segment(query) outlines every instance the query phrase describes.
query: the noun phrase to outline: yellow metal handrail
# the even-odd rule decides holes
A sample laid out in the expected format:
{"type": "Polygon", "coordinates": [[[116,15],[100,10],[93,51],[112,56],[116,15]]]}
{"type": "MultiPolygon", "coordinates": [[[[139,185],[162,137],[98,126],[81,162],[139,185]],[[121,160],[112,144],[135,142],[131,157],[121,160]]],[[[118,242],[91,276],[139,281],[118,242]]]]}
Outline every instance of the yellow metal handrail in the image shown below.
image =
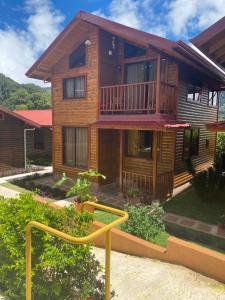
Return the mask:
{"type": "Polygon", "coordinates": [[[92,241],[102,234],[106,232],[106,240],[105,247],[106,245],[105,260],[105,299],[108,300],[110,299],[110,264],[111,242],[111,229],[117,225],[125,222],[128,218],[127,212],[117,209],[92,202],[88,201],[82,204],[82,212],[85,206],[92,206],[101,210],[115,214],[122,217],[116,220],[92,233],[84,237],[74,237],[57,230],[48,226],[35,221],[29,222],[26,226],[26,300],[31,300],[31,232],[32,226],[40,230],[48,233],[62,239],[63,240],[73,244],[84,244],[92,241]]]}

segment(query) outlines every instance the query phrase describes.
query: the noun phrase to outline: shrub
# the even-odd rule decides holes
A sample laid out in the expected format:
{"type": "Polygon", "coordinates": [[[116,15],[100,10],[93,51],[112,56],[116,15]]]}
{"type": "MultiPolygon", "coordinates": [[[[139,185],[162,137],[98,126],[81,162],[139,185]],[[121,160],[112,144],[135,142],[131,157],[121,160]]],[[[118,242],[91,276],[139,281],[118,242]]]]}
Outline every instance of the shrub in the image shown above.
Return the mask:
{"type": "MultiPolygon", "coordinates": [[[[101,271],[101,267],[99,263],[95,258],[91,251],[91,245],[72,245],[38,230],[34,228],[32,231],[32,298],[37,300],[62,299],[73,299],[82,300],[90,296],[94,299],[104,299],[104,286],[103,277],[99,275],[101,271]]],[[[25,226],[29,221],[34,220],[63,231],[74,236],[83,236],[86,234],[93,216],[86,212],[79,214],[71,207],[56,210],[40,205],[34,201],[31,193],[20,195],[19,199],[0,199],[0,289],[11,299],[25,299],[25,226]]]]}
{"type": "Polygon", "coordinates": [[[50,166],[52,163],[52,155],[47,153],[38,153],[34,154],[30,154],[28,158],[30,163],[31,164],[43,166],[50,166]]]}
{"type": "Polygon", "coordinates": [[[225,170],[225,133],[221,133],[223,132],[217,134],[216,154],[215,163],[215,168],[219,171],[224,172],[225,170]]]}
{"type": "Polygon", "coordinates": [[[129,219],[125,223],[120,226],[122,230],[132,234],[145,240],[154,242],[154,239],[160,234],[165,231],[165,227],[163,222],[162,217],[164,213],[163,209],[160,205],[156,204],[148,205],[141,204],[136,206],[131,204],[126,204],[125,209],[129,215],[129,219]]]}
{"type": "Polygon", "coordinates": [[[214,198],[215,193],[225,187],[225,176],[218,170],[214,168],[209,168],[208,170],[198,173],[194,176],[191,182],[192,182],[193,186],[195,189],[196,193],[201,199],[205,200],[209,200],[214,198]]]}

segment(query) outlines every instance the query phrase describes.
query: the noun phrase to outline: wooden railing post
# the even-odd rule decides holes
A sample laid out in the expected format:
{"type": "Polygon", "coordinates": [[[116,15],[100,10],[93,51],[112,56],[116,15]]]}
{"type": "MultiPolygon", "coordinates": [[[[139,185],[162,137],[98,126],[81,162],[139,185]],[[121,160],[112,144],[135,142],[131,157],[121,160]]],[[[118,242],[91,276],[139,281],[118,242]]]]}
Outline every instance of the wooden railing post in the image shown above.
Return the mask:
{"type": "Polygon", "coordinates": [[[157,71],[156,92],[156,113],[160,113],[160,70],[161,56],[159,53],[157,56],[157,71]]]}

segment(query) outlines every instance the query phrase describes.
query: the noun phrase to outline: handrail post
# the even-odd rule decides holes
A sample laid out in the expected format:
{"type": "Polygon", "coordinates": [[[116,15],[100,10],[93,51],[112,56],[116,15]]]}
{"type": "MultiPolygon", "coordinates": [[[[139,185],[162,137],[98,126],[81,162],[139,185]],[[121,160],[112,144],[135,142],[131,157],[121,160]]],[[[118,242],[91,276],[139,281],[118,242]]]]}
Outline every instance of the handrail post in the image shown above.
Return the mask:
{"type": "Polygon", "coordinates": [[[28,224],[26,227],[26,300],[31,300],[31,226],[28,224]]]}
{"type": "Polygon", "coordinates": [[[105,298],[106,300],[110,300],[110,270],[111,252],[111,230],[108,230],[106,233],[106,243],[105,248],[106,246],[105,257],[105,298]]]}

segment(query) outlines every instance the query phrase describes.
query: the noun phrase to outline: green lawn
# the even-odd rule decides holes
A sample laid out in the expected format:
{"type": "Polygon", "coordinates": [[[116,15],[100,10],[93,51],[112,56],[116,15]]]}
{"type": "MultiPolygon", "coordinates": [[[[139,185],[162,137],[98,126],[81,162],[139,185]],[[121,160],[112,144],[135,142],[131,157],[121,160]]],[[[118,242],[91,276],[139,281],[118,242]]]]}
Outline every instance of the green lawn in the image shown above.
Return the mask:
{"type": "Polygon", "coordinates": [[[176,196],[164,204],[164,208],[166,212],[168,212],[180,215],[198,220],[211,224],[217,224],[219,216],[223,215],[225,212],[225,192],[219,194],[215,194],[215,196],[210,202],[199,199],[195,192],[193,188],[191,188],[176,196]]]}

